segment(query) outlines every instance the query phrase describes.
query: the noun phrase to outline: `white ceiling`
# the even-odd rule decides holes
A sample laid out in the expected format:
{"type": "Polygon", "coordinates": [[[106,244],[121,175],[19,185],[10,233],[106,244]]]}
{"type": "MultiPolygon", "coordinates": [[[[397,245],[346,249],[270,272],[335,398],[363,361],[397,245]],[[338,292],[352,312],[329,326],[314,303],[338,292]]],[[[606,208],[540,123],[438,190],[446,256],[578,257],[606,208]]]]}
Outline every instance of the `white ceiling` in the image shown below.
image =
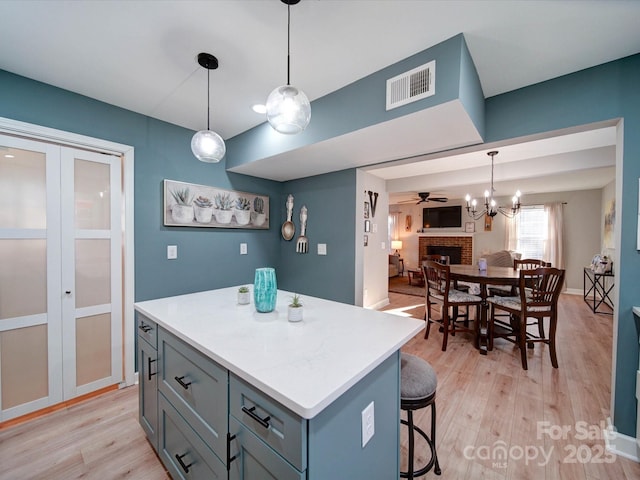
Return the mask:
{"type": "MultiPolygon", "coordinates": [[[[271,89],[286,82],[286,6],[277,0],[151,1],[142,0],[110,1],[4,0],[0,2],[0,68],[194,130],[206,128],[206,71],[195,63],[197,54],[203,50],[219,57],[220,68],[211,72],[211,128],[227,139],[265,121],[249,107],[264,102],[271,89]]],[[[460,33],[464,34],[486,97],[488,97],[640,52],[640,1],[556,1],[304,0],[291,8],[291,83],[302,88],[311,101],[460,33]]]]}

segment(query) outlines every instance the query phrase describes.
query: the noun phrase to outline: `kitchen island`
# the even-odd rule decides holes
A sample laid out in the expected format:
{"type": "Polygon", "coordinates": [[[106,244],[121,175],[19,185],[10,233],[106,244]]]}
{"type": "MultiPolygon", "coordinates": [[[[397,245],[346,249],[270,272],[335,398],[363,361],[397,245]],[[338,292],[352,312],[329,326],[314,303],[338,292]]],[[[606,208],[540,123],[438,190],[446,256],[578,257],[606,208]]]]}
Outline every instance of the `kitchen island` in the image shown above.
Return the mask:
{"type": "Polygon", "coordinates": [[[303,297],[304,319],[298,323],[287,322],[287,306],[294,294],[279,290],[276,311],[269,313],[257,313],[253,304],[239,306],[236,302],[237,287],[222,289],[136,303],[138,331],[138,363],[141,382],[141,422],[160,457],[175,478],[196,478],[200,467],[202,477],[241,478],[397,478],[399,469],[399,348],[424,327],[422,321],[307,296],[303,297]],[[363,429],[374,435],[363,447],[363,429]],[[373,403],[373,413],[362,414],[373,403]]]}

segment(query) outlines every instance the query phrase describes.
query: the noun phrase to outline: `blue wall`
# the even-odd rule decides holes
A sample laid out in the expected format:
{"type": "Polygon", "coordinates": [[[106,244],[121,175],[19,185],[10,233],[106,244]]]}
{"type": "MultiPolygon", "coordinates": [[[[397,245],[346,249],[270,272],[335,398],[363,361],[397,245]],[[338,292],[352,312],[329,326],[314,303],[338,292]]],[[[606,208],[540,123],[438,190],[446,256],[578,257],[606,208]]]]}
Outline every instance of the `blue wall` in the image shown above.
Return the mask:
{"type": "Polygon", "coordinates": [[[626,58],[491,98],[486,100],[486,141],[490,142],[617,118],[624,118],[623,174],[622,191],[622,204],[615,213],[621,227],[620,263],[616,266],[619,276],[619,295],[614,419],[614,424],[618,431],[626,435],[635,436],[636,416],[635,384],[638,365],[638,337],[640,329],[632,312],[632,306],[640,304],[640,253],[636,248],[638,212],[638,181],[640,173],[640,54],[626,58]]]}
{"type": "MultiPolygon", "coordinates": [[[[0,71],[0,116],[131,145],[136,149],[135,187],[136,301],[145,299],[242,283],[251,283],[255,266],[276,265],[280,287],[352,303],[354,295],[356,174],[351,170],[292,181],[285,184],[225,173],[225,165],[201,164],[192,157],[189,144],[193,132],[62,90],[0,71]],[[166,178],[270,195],[271,205],[271,229],[267,231],[172,228],[162,227],[161,182],[166,178]],[[281,239],[279,226],[285,219],[285,200],[288,193],[295,194],[295,219],[303,203],[309,208],[309,236],[312,242],[310,255],[297,255],[293,244],[281,239]],[[178,244],[179,260],[166,261],[166,244],[178,244]],[[317,243],[327,243],[329,256],[320,258],[315,254],[317,243]],[[249,256],[239,257],[239,242],[249,242],[249,256]]],[[[622,241],[620,253],[618,322],[614,426],[623,434],[635,436],[635,373],[638,363],[638,326],[631,309],[640,302],[640,255],[636,248],[636,231],[638,211],[638,179],[640,175],[640,71],[640,54],[488,99],[485,104],[485,141],[490,142],[617,118],[624,118],[623,200],[617,213],[621,228],[622,241]]],[[[231,139],[228,143],[232,145],[240,139],[231,139]]]]}
{"type": "Polygon", "coordinates": [[[291,242],[280,242],[280,275],[279,286],[284,289],[312,295],[352,304],[355,302],[355,227],[354,218],[356,210],[356,169],[351,169],[338,172],[285,182],[281,201],[283,218],[287,218],[285,204],[287,194],[294,194],[294,208],[293,221],[296,226],[296,235],[291,242]],[[295,240],[300,232],[299,217],[300,209],[304,204],[308,209],[308,218],[306,235],[309,239],[309,254],[303,255],[295,253],[295,240]],[[317,256],[317,243],[327,243],[327,256],[317,256]]]}
{"type": "Polygon", "coordinates": [[[280,250],[278,201],[282,187],[280,183],[225,172],[224,162],[212,165],[197,161],[190,150],[192,131],[0,70],[0,116],[12,119],[129,145],[135,147],[135,301],[252,282],[255,268],[263,265],[278,266],[280,250]],[[163,227],[162,184],[163,178],[269,195],[272,204],[271,229],[258,231],[238,229],[163,227]],[[166,246],[170,244],[178,246],[178,260],[166,260],[166,246]],[[249,255],[239,256],[239,245],[242,241],[248,243],[249,255]]]}
{"type": "Polygon", "coordinates": [[[304,132],[293,136],[277,135],[266,122],[227,141],[227,167],[233,167],[316,143],[416,112],[460,98],[470,111],[470,115],[481,135],[483,134],[483,98],[480,84],[475,67],[471,61],[464,37],[460,34],[441,43],[400,61],[312,102],[311,106],[312,114],[311,122],[304,132]],[[422,65],[432,60],[436,61],[436,80],[435,95],[386,111],[386,83],[388,79],[422,65]]]}

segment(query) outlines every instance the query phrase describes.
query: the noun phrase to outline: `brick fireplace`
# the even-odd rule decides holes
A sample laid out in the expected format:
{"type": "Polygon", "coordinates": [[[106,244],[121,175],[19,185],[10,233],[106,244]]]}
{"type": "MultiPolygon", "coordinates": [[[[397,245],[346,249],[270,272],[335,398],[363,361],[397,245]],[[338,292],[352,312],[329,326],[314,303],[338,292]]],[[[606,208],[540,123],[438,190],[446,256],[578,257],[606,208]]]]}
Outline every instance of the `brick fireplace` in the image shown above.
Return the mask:
{"type": "Polygon", "coordinates": [[[422,259],[423,256],[427,255],[428,246],[449,247],[461,247],[461,263],[471,265],[473,258],[473,238],[470,236],[419,236],[419,246],[418,259],[422,259]]]}

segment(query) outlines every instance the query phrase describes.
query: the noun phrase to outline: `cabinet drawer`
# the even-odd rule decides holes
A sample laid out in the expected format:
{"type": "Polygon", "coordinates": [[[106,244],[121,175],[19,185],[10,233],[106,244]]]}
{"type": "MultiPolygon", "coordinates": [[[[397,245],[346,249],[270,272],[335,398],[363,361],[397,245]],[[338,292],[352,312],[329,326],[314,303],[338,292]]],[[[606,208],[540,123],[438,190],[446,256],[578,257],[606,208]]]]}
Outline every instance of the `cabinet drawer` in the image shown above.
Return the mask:
{"type": "Polygon", "coordinates": [[[304,471],[307,466],[307,421],[301,418],[272,399],[268,397],[234,375],[230,373],[229,386],[229,406],[231,414],[252,432],[285,458],[300,471],[304,471]]]}
{"type": "Polygon", "coordinates": [[[165,466],[169,471],[173,480],[182,479],[201,479],[206,480],[227,478],[227,472],[225,464],[219,460],[196,433],[190,427],[175,409],[163,396],[159,393],[160,421],[160,445],[159,454],[165,466]]]}
{"type": "Polygon", "coordinates": [[[226,370],[185,343],[160,328],[158,336],[159,389],[182,416],[221,459],[226,456],[226,441],[228,410],[228,374],[226,370]]]}
{"type": "Polygon", "coordinates": [[[137,311],[136,316],[137,332],[139,337],[145,340],[155,349],[157,349],[157,327],[156,323],[150,320],[143,315],[138,312],[137,311]]]}
{"type": "Polygon", "coordinates": [[[230,416],[230,432],[232,440],[230,444],[230,455],[236,457],[230,462],[229,480],[302,480],[306,478],[306,474],[297,470],[272,450],[246,427],[234,418],[230,416]]]}

